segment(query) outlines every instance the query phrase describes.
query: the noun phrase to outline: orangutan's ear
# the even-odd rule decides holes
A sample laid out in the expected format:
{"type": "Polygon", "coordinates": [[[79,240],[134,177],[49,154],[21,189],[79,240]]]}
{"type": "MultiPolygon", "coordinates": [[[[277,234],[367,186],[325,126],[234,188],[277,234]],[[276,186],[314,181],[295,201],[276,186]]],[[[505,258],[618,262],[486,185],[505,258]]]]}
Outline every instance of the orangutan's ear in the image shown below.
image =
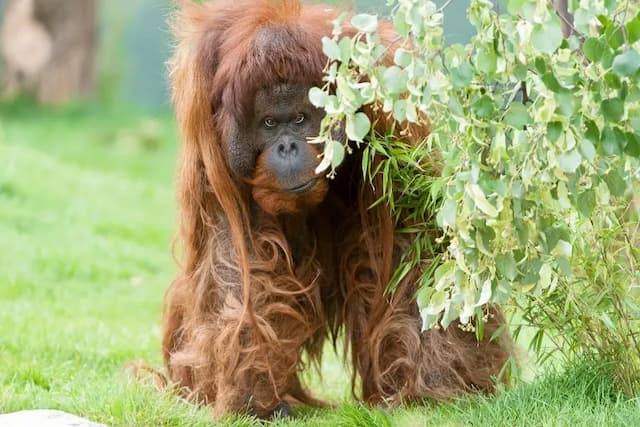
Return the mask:
{"type": "Polygon", "coordinates": [[[238,178],[246,178],[254,175],[256,165],[256,161],[258,153],[252,142],[251,131],[245,126],[240,126],[234,118],[229,118],[226,123],[226,126],[222,135],[223,140],[222,142],[225,153],[226,160],[231,172],[238,178]]]}

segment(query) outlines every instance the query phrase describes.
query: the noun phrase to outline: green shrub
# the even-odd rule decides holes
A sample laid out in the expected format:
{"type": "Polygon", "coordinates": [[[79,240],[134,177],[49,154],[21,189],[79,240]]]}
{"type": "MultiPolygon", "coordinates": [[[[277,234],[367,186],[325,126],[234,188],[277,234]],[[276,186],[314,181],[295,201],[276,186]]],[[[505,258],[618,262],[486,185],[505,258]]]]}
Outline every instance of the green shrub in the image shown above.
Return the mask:
{"type": "Polygon", "coordinates": [[[327,67],[325,87],[311,89],[310,100],[327,111],[320,140],[325,143],[323,167],[332,174],[350,148],[348,141],[333,141],[331,129],[344,121],[350,141],[367,141],[362,165],[370,176],[383,173],[383,199],[399,217],[408,219],[418,237],[394,277],[397,281],[430,247],[436,257],[433,268],[424,274],[418,296],[424,328],[447,325],[457,318],[464,324],[482,325],[481,309],[488,303],[518,307],[518,316],[535,330],[531,345],[541,358],[558,349],[566,357],[586,352],[620,362],[615,374],[624,390],[633,391],[639,378],[640,352],[638,329],[640,290],[638,214],[633,193],[640,180],[640,7],[634,0],[570,0],[569,10],[575,18],[573,28],[544,0],[508,0],[495,5],[489,0],[471,0],[467,17],[477,32],[468,45],[443,45],[442,12],[432,1],[400,0],[393,3],[392,21],[401,38],[393,47],[383,45],[377,33],[378,17],[363,14],[352,17],[351,23],[361,31],[353,39],[340,37],[340,19],[336,24],[335,37],[322,40],[325,52],[333,61],[327,67]],[[370,103],[393,117],[399,126],[429,116],[433,132],[424,142],[410,146],[388,135],[375,135],[367,118],[360,109],[370,103]],[[422,166],[434,149],[441,153],[442,172],[436,175],[422,166]],[[388,49],[394,49],[394,65],[384,67],[379,61],[388,49]],[[434,243],[433,228],[440,234],[434,243]]]}

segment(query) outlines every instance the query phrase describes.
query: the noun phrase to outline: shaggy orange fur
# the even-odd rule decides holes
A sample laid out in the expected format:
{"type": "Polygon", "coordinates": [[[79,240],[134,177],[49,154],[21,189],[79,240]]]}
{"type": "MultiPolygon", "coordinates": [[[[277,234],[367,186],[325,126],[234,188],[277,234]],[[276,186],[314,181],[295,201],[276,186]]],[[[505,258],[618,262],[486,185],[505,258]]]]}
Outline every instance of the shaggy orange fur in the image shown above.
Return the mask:
{"type": "MultiPolygon", "coordinates": [[[[339,12],[322,6],[301,6],[297,0],[236,0],[195,3],[183,0],[173,26],[178,42],[171,65],[174,105],[183,143],[178,174],[181,268],[165,297],[163,351],[170,380],[195,399],[211,404],[216,414],[244,411],[268,417],[285,402],[323,403],[311,397],[299,380],[305,351],[312,361],[319,362],[326,338],[343,333],[353,368],[354,395],[370,403],[397,402],[415,398],[445,399],[470,390],[492,391],[495,378],[512,351],[508,333],[497,339],[478,341],[475,336],[453,325],[446,330],[423,331],[414,296],[419,269],[408,275],[391,296],[385,290],[403,249],[409,245],[411,236],[398,234],[388,207],[382,204],[369,208],[380,195],[362,177],[359,155],[350,156],[333,182],[323,178],[313,191],[298,198],[272,190],[268,173],[258,163],[255,176],[248,180],[238,179],[230,168],[226,144],[234,122],[250,116],[256,91],[281,82],[319,86],[327,59],[322,52],[321,37],[331,34],[331,22],[339,12]],[[279,32],[278,44],[260,36],[263,29],[279,32]],[[356,378],[360,378],[361,391],[355,390],[356,378]]],[[[489,338],[504,322],[499,312],[491,309],[492,314],[484,335],[489,338]]],[[[419,140],[428,134],[428,126],[410,128],[408,140],[419,140]]],[[[387,24],[382,24],[382,37],[389,42],[396,37],[387,24]]],[[[386,119],[378,117],[378,131],[385,131],[386,119]]],[[[354,29],[345,28],[345,34],[354,34],[354,29]]]]}

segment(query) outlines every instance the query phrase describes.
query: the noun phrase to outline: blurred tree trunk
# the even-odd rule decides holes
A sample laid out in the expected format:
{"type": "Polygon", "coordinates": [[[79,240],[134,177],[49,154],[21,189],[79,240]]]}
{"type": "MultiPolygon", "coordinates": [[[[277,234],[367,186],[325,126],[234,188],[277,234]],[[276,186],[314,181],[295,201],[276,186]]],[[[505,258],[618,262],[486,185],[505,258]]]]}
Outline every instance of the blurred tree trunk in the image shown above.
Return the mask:
{"type": "Polygon", "coordinates": [[[568,12],[568,0],[554,0],[553,5],[556,11],[562,20],[562,24],[563,34],[565,38],[570,36],[573,32],[573,19],[572,15],[568,12]]]}
{"type": "Polygon", "coordinates": [[[0,33],[5,74],[4,78],[5,90],[10,95],[23,91],[33,94],[42,104],[60,104],[75,98],[92,96],[95,88],[95,68],[97,25],[97,8],[98,0],[9,0],[0,33]]]}

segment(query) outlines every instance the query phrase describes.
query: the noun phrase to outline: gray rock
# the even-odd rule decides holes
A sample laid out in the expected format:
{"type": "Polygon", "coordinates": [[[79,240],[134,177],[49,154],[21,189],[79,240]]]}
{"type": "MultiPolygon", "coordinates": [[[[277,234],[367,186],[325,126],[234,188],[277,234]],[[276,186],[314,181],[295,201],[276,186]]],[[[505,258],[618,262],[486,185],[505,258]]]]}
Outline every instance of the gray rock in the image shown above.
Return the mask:
{"type": "Polygon", "coordinates": [[[86,419],[60,411],[54,410],[27,410],[6,414],[0,415],[0,427],[107,427],[102,424],[98,424],[86,419]]]}

